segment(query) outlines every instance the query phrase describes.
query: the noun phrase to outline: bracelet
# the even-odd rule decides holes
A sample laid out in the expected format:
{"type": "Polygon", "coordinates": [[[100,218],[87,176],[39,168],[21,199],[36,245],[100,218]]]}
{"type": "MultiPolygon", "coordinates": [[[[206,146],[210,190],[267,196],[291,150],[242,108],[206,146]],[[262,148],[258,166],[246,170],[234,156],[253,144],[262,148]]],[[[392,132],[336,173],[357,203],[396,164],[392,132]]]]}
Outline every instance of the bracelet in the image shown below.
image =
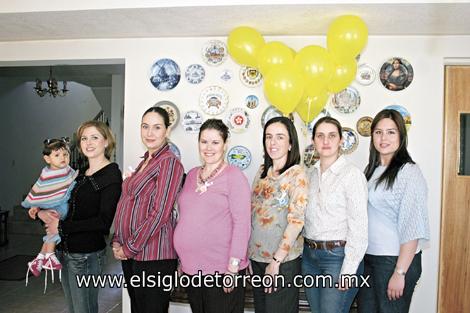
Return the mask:
{"type": "Polygon", "coordinates": [[[280,264],[282,262],[274,256],[273,255],[273,259],[276,263],[280,264]]]}
{"type": "Polygon", "coordinates": [[[401,276],[405,276],[406,274],[406,273],[403,269],[399,268],[395,268],[394,272],[401,276]]]}

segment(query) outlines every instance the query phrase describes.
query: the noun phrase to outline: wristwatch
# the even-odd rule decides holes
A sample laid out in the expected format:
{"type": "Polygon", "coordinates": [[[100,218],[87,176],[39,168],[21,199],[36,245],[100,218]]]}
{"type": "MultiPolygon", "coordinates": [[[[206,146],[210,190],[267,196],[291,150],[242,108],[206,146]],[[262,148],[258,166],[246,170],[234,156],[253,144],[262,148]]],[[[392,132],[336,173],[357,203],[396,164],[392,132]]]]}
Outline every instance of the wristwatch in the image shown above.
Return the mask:
{"type": "Polygon", "coordinates": [[[405,276],[406,274],[406,273],[403,269],[399,268],[395,268],[395,270],[394,270],[398,275],[405,276]]]}

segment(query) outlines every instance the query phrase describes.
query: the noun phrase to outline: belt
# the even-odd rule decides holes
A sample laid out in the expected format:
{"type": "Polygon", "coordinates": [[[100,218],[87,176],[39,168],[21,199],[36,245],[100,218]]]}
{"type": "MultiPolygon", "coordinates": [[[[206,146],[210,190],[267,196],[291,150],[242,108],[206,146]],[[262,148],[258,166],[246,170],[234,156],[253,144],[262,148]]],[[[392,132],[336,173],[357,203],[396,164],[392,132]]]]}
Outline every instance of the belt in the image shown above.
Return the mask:
{"type": "Polygon", "coordinates": [[[304,241],[307,246],[312,249],[318,249],[331,250],[338,247],[343,247],[346,245],[346,241],[342,240],[322,241],[313,240],[305,238],[304,237],[304,241]]]}

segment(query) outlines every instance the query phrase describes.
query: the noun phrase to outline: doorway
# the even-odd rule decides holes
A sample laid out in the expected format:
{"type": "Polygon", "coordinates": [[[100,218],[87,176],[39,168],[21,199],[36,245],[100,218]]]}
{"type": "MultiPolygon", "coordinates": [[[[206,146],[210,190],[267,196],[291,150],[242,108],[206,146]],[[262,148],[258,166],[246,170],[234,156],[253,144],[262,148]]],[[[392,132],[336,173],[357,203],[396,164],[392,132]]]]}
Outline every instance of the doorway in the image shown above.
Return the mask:
{"type": "Polygon", "coordinates": [[[470,233],[468,229],[470,221],[470,107],[470,66],[461,66],[453,65],[445,68],[444,136],[443,175],[441,225],[438,312],[443,313],[468,312],[470,308],[470,297],[468,297],[470,290],[470,233]]]}

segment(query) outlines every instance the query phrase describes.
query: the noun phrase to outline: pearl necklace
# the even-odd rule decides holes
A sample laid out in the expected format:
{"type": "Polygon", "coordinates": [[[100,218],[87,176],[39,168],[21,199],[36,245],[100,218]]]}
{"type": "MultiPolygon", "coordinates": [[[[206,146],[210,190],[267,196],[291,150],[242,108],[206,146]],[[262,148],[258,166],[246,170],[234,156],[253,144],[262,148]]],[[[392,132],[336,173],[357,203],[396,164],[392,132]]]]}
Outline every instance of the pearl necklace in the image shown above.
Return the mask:
{"type": "Polygon", "coordinates": [[[200,168],[198,172],[197,182],[197,186],[195,191],[199,193],[200,194],[202,194],[207,191],[207,188],[212,185],[213,185],[213,182],[208,182],[211,180],[216,176],[225,164],[226,163],[222,162],[210,173],[210,175],[204,179],[202,176],[202,172],[204,171],[205,165],[200,168]]]}

